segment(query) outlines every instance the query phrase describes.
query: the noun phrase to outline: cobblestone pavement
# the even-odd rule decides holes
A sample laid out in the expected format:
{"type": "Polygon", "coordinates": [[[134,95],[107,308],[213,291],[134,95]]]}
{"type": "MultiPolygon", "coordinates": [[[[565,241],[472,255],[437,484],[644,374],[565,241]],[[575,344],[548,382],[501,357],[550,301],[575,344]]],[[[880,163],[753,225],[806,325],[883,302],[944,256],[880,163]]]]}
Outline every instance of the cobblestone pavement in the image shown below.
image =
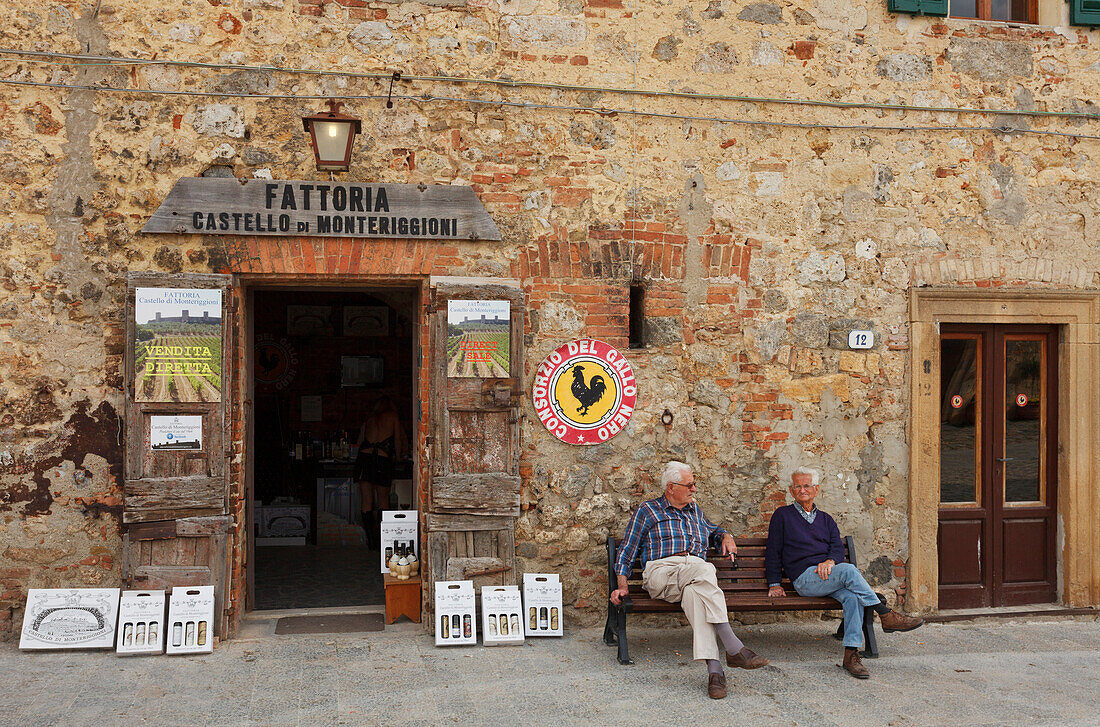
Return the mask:
{"type": "Polygon", "coordinates": [[[838,668],[841,646],[829,636],[836,622],[808,621],[737,628],[748,646],[772,659],[772,665],[753,672],[727,669],[729,698],[716,702],[705,697],[705,670],[690,661],[690,633],[686,627],[632,629],[630,643],[636,666],[619,666],[597,629],[572,630],[562,639],[534,639],[519,647],[436,647],[418,625],[405,622],[372,634],[273,636],[274,621],[250,621],[241,637],[222,644],[209,656],[120,658],[111,653],[21,653],[14,642],[0,644],[0,668],[7,677],[0,699],[0,725],[54,725],[318,725],[656,725],[911,726],[924,725],[1096,727],[1100,722],[1100,623],[1093,617],[928,624],[915,632],[880,636],[881,659],[867,661],[873,678],[857,682],[838,668]]]}

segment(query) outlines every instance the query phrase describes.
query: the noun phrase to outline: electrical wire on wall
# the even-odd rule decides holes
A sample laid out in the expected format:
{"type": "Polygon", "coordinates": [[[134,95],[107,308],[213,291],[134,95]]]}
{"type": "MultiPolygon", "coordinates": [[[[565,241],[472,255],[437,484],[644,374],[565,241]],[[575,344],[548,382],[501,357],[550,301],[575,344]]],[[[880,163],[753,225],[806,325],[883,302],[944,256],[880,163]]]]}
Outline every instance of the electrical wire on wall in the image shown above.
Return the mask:
{"type": "MultiPolygon", "coordinates": [[[[707,122],[765,127],[839,130],[917,132],[949,132],[954,133],[991,132],[1009,135],[1033,135],[1095,140],[1100,140],[1100,135],[1041,130],[1005,123],[998,125],[960,126],[956,125],[920,126],[869,124],[847,124],[820,122],[790,122],[730,117],[589,106],[485,99],[425,94],[421,95],[373,94],[260,94],[207,91],[159,90],[99,85],[85,85],[8,79],[0,79],[0,85],[36,87],[154,96],[298,101],[331,99],[381,101],[392,99],[421,103],[457,103],[532,110],[551,110],[593,113],[606,116],[631,115],[635,117],[707,122]]],[[[985,111],[1008,117],[1021,115],[1013,111],[985,111]]]]}

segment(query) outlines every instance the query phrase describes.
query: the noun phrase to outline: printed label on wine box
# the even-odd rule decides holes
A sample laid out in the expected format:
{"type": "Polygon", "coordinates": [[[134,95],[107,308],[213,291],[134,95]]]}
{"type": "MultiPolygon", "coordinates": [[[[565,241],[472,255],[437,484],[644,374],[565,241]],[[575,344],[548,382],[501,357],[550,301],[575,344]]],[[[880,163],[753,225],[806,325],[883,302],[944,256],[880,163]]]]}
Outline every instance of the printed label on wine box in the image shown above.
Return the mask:
{"type": "Polygon", "coordinates": [[[388,563],[391,556],[396,552],[401,552],[407,555],[410,549],[419,556],[417,543],[418,523],[418,513],[414,510],[399,510],[395,511],[383,511],[380,527],[381,555],[381,570],[383,574],[389,573],[388,563]]]}
{"type": "Polygon", "coordinates": [[[175,587],[170,598],[166,653],[175,654],[209,653],[213,651],[214,586],[175,587]]]}
{"type": "Polygon", "coordinates": [[[153,654],[160,654],[164,652],[165,632],[165,591],[124,591],[120,599],[118,628],[116,642],[116,653],[120,655],[153,654]]]}
{"type": "Polygon", "coordinates": [[[476,618],[476,601],[473,582],[469,580],[463,581],[439,581],[435,583],[435,642],[437,646],[476,644],[477,637],[476,618]]]}
{"type": "Polygon", "coordinates": [[[528,573],[523,575],[524,625],[527,636],[563,636],[562,588],[559,576],[555,574],[540,574],[528,573]]]}
{"type": "Polygon", "coordinates": [[[521,622],[522,614],[521,594],[516,586],[484,586],[482,590],[483,640],[484,646],[522,644],[524,640],[524,628],[521,622]]]}

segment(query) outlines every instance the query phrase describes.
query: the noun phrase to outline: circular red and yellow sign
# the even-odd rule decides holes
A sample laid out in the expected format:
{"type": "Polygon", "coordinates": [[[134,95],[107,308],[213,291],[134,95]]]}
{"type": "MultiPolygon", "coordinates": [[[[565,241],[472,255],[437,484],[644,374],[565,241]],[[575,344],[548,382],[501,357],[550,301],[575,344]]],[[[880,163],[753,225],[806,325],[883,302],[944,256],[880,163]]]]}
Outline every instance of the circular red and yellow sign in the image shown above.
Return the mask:
{"type": "Polygon", "coordinates": [[[963,403],[963,397],[959,395],[954,395],[951,399],[951,406],[957,409],[962,407],[963,403]]]}
{"type": "Polygon", "coordinates": [[[631,366],[621,353],[607,343],[593,339],[581,339],[564,344],[551,353],[538,367],[532,393],[532,401],[538,418],[555,437],[566,443],[582,445],[594,445],[607,441],[625,428],[636,405],[637,385],[631,366]]]}

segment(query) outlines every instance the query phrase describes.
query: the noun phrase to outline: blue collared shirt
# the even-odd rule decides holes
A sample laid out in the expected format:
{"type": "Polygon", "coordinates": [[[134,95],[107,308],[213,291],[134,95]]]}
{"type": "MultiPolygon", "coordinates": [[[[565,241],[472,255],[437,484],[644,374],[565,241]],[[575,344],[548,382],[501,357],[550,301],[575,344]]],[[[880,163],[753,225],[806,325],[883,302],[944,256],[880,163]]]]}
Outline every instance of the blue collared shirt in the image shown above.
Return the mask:
{"type": "Polygon", "coordinates": [[[707,520],[696,503],[690,503],[679,509],[672,506],[664,495],[659,498],[642,503],[632,517],[618,551],[615,567],[615,574],[629,576],[636,556],[643,566],[649,561],[671,556],[683,552],[705,558],[708,547],[719,544],[727,531],[707,520]]]}
{"type": "Polygon", "coordinates": [[[811,510],[807,512],[802,506],[797,504],[796,509],[798,512],[806,522],[812,525],[816,519],[818,511],[816,504],[812,506],[811,510]]]}

